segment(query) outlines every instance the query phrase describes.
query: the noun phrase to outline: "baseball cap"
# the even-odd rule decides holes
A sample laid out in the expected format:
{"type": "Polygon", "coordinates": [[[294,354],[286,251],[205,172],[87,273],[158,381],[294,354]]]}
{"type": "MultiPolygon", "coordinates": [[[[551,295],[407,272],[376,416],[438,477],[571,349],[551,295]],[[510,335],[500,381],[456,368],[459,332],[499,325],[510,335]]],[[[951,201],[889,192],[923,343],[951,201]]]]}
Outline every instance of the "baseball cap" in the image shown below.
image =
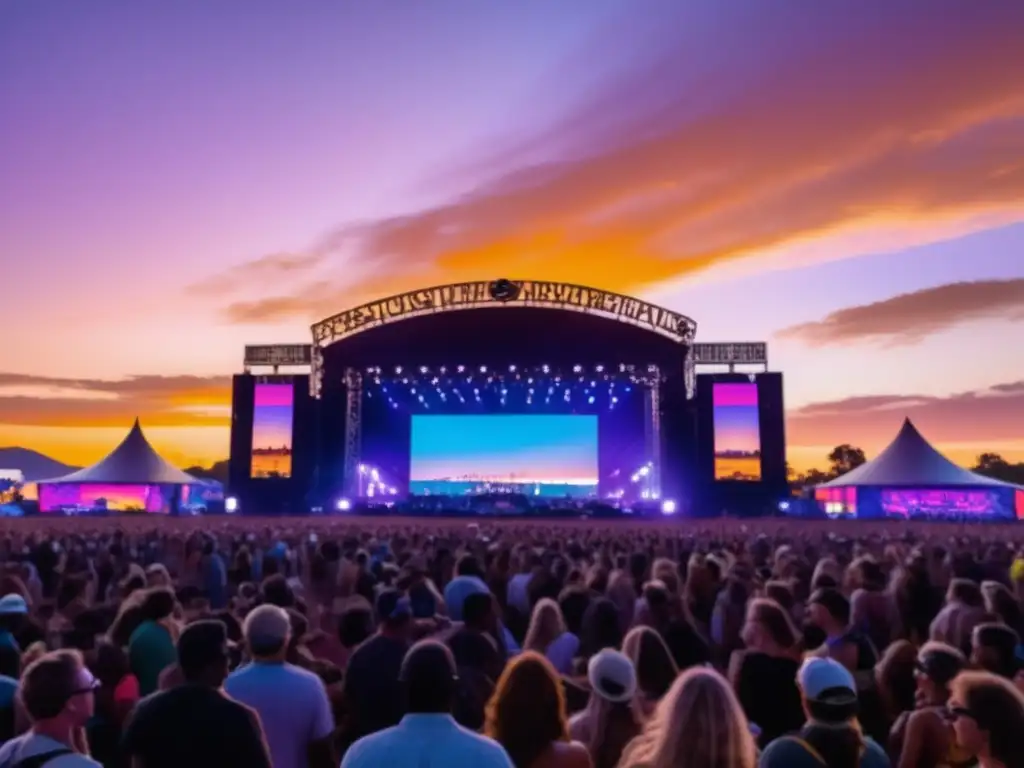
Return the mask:
{"type": "Polygon", "coordinates": [[[915,663],[915,669],[929,679],[940,685],[945,685],[954,679],[965,666],[965,659],[953,648],[948,648],[931,644],[922,648],[915,663]]]}
{"type": "Polygon", "coordinates": [[[797,682],[807,700],[819,702],[841,704],[856,700],[856,686],[852,674],[842,665],[833,659],[816,657],[805,660],[797,673],[797,682]]]}
{"type": "Polygon", "coordinates": [[[376,612],[378,621],[396,621],[412,617],[411,601],[404,593],[396,589],[384,589],[376,598],[376,612]]]}
{"type": "Polygon", "coordinates": [[[26,600],[22,595],[15,593],[11,593],[0,598],[0,615],[23,615],[28,613],[28,608],[26,600]]]}
{"type": "Polygon", "coordinates": [[[632,661],[624,653],[611,649],[605,649],[592,656],[588,664],[588,679],[593,691],[602,698],[612,703],[622,703],[631,700],[635,694],[637,685],[636,672],[632,661]]]}

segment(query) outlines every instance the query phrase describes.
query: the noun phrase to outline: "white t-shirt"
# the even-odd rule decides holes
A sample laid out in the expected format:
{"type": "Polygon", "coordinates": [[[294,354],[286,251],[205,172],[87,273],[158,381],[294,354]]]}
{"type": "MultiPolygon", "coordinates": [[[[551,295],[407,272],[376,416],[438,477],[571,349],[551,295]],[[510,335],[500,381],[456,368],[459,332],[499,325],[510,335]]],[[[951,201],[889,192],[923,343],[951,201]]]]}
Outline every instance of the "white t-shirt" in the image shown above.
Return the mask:
{"type": "MultiPolygon", "coordinates": [[[[48,737],[29,732],[5,743],[0,749],[0,768],[8,768],[27,758],[62,749],[68,749],[67,745],[61,743],[48,737]]],[[[73,753],[56,757],[44,764],[46,768],[102,768],[101,764],[81,754],[73,753]]]]}

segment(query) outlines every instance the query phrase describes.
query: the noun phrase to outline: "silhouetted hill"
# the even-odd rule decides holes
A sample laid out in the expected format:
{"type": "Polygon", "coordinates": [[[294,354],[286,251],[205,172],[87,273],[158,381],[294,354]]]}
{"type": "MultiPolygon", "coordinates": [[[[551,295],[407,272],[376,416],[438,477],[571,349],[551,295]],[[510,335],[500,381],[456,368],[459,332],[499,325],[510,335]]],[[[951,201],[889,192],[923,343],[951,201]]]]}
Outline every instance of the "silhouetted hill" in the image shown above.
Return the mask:
{"type": "Polygon", "coordinates": [[[0,447],[0,469],[16,469],[21,471],[25,477],[26,481],[33,481],[58,477],[79,469],[79,467],[69,466],[36,451],[19,447],[0,447]]]}

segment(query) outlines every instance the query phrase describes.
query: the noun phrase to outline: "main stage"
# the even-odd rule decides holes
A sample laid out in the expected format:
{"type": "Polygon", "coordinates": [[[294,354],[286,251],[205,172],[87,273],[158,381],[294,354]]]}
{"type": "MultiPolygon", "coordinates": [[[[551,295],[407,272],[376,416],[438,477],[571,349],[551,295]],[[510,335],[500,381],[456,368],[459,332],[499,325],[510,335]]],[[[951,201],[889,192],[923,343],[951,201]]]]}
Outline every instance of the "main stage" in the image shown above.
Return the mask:
{"type": "Polygon", "coordinates": [[[767,371],[767,344],[756,342],[713,344],[696,342],[697,323],[685,315],[627,296],[572,284],[506,279],[425,288],[349,309],[312,326],[312,344],[246,347],[243,372],[234,377],[229,492],[242,514],[342,513],[369,505],[447,509],[510,507],[524,512],[562,508],[651,509],[690,516],[721,513],[756,514],[773,508],[787,492],[781,373],[767,371]]]}

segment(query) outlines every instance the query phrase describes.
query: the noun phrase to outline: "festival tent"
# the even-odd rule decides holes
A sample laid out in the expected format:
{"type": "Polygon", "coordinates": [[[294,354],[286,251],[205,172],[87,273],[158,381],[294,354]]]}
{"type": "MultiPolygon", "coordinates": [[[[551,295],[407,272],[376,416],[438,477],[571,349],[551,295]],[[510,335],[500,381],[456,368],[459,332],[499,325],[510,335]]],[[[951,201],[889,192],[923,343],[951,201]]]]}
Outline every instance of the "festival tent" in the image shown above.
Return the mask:
{"type": "Polygon", "coordinates": [[[923,437],[910,420],[906,419],[895,439],[875,458],[843,475],[815,487],[815,499],[829,511],[856,514],[861,517],[919,514],[963,515],[1007,517],[1014,516],[1013,507],[1024,505],[1024,493],[1014,485],[970,471],[957,465],[939,452],[923,437]]]}
{"type": "Polygon", "coordinates": [[[139,509],[152,512],[170,512],[182,495],[182,487],[198,484],[198,479],[176,468],[157,453],[145,436],[137,418],[130,432],[114,450],[96,464],[53,479],[39,481],[39,498],[41,511],[64,509],[139,509]]]}

